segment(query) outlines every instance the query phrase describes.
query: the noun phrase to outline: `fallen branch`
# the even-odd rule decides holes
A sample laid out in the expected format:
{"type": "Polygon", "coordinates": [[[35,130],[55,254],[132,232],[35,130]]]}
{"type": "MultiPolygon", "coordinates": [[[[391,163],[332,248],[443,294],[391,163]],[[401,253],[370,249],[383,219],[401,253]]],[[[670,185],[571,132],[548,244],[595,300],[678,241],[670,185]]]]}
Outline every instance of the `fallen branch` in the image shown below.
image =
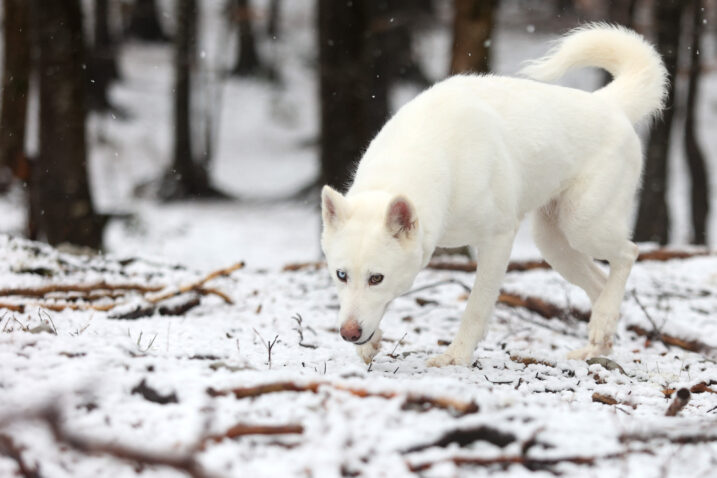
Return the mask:
{"type": "Polygon", "coordinates": [[[0,429],[18,421],[38,421],[44,423],[49,429],[58,445],[72,449],[78,452],[90,455],[106,455],[120,460],[138,464],[142,466],[156,466],[170,468],[184,473],[193,478],[210,478],[214,476],[205,471],[197,459],[197,455],[200,450],[201,439],[184,454],[155,453],[114,443],[105,443],[75,433],[63,427],[61,415],[55,406],[48,405],[23,414],[10,416],[0,420],[0,429]]]}
{"type": "Polygon", "coordinates": [[[53,284],[36,288],[16,288],[0,289],[0,296],[43,297],[51,293],[65,293],[72,292],[88,294],[99,290],[114,291],[134,291],[144,293],[149,293],[161,291],[164,287],[162,286],[146,286],[135,284],[110,284],[103,282],[85,285],[73,284],[53,284]]]}
{"type": "Polygon", "coordinates": [[[15,444],[12,438],[8,435],[0,434],[0,456],[5,456],[13,460],[17,466],[19,475],[25,478],[42,478],[38,466],[32,467],[26,464],[22,456],[22,447],[15,444]]]}
{"type": "MultiPolygon", "coordinates": [[[[215,295],[221,298],[226,304],[233,304],[233,300],[226,294],[216,289],[205,287],[207,282],[219,277],[226,276],[243,267],[245,263],[241,262],[226,268],[212,272],[200,280],[167,292],[168,286],[145,286],[134,284],[109,284],[103,282],[87,285],[52,285],[36,288],[17,288],[0,290],[0,296],[40,297],[46,299],[41,302],[25,304],[0,303],[0,307],[17,312],[23,312],[27,306],[34,306],[54,311],[79,310],[108,311],[122,305],[127,305],[129,301],[113,302],[105,304],[77,303],[69,301],[109,298],[112,292],[139,292],[143,294],[149,294],[166,291],[158,295],[144,298],[150,304],[158,304],[172,298],[192,292],[202,295],[215,295]],[[48,301],[55,298],[46,296],[58,293],[82,293],[86,296],[60,297],[61,302],[48,301]]],[[[182,305],[160,307],[160,315],[177,315],[174,310],[184,313],[199,304],[197,300],[192,298],[182,305]]],[[[133,319],[150,315],[155,311],[153,307],[144,307],[123,314],[119,314],[117,318],[133,319]]],[[[125,296],[121,294],[116,297],[125,296]]]]}
{"type": "MultiPolygon", "coordinates": [[[[658,250],[643,252],[638,255],[637,262],[650,261],[666,261],[678,259],[685,259],[695,257],[701,257],[710,255],[710,253],[705,251],[688,252],[686,251],[675,251],[663,249],[656,249],[658,250]]],[[[474,272],[477,268],[477,261],[457,262],[432,261],[427,266],[429,269],[465,272],[474,272]]],[[[506,272],[521,272],[539,269],[551,269],[550,265],[546,261],[540,260],[530,260],[526,261],[511,261],[507,267],[506,272]]]]}
{"type": "Polygon", "coordinates": [[[212,442],[217,443],[227,439],[231,439],[249,435],[274,435],[297,434],[302,434],[304,430],[303,426],[299,425],[256,425],[236,424],[223,433],[206,437],[202,440],[201,449],[205,448],[207,443],[212,442]]]}
{"type": "Polygon", "coordinates": [[[538,314],[545,318],[563,318],[568,316],[572,316],[581,321],[588,321],[590,317],[590,313],[574,308],[566,309],[537,297],[531,296],[523,296],[516,294],[501,291],[497,303],[512,307],[521,307],[538,314]]]}
{"type": "Polygon", "coordinates": [[[666,411],[665,416],[675,417],[687,404],[691,398],[691,394],[689,390],[685,388],[682,388],[678,390],[674,399],[666,411]]]}
{"type": "MultiPolygon", "coordinates": [[[[376,397],[387,399],[397,398],[404,395],[394,392],[372,392],[364,389],[356,388],[325,382],[312,382],[302,385],[291,382],[276,382],[250,387],[241,387],[225,390],[207,389],[207,393],[213,397],[231,395],[238,399],[251,397],[280,392],[303,392],[318,393],[319,387],[327,387],[346,392],[361,398],[376,397]]],[[[431,397],[423,395],[408,394],[404,396],[404,403],[401,407],[405,410],[415,409],[424,410],[432,408],[437,408],[450,411],[460,416],[477,412],[479,408],[475,402],[464,402],[445,397],[431,397]]]]}
{"type": "MultiPolygon", "coordinates": [[[[236,271],[244,267],[244,262],[239,262],[229,267],[212,272],[199,281],[180,287],[177,290],[166,292],[157,296],[148,298],[151,303],[157,303],[179,295],[193,291],[199,291],[203,290],[208,293],[212,293],[214,289],[204,289],[203,287],[205,283],[219,277],[227,276],[236,271]]],[[[224,295],[223,298],[227,304],[233,304],[233,302],[228,296],[224,295]]]]}
{"type": "Polygon", "coordinates": [[[462,448],[477,441],[485,441],[501,448],[503,448],[516,440],[515,434],[507,432],[503,432],[497,429],[486,426],[480,426],[471,428],[452,430],[443,434],[441,437],[434,441],[426,444],[413,446],[402,452],[404,454],[418,452],[433,447],[441,447],[445,448],[452,444],[456,444],[462,448]]]}
{"type": "Polygon", "coordinates": [[[615,405],[619,403],[616,399],[608,395],[601,394],[597,392],[594,392],[592,396],[592,401],[595,402],[602,403],[608,405],[615,405]]]}
{"type": "MultiPolygon", "coordinates": [[[[638,453],[653,454],[652,450],[646,449],[639,450],[628,450],[623,452],[607,454],[600,456],[570,456],[551,458],[533,458],[521,455],[503,456],[492,458],[468,457],[454,457],[446,460],[453,463],[457,466],[492,466],[499,465],[503,466],[516,464],[522,466],[531,471],[546,470],[550,470],[557,465],[567,463],[592,466],[599,460],[616,459],[623,458],[631,453],[638,453]]],[[[427,462],[419,464],[414,464],[408,463],[407,466],[411,472],[422,472],[446,461],[438,461],[436,462],[427,462]]]]}
{"type": "Polygon", "coordinates": [[[653,331],[649,331],[637,325],[631,325],[626,328],[640,336],[646,337],[651,340],[657,340],[667,345],[675,346],[693,352],[702,352],[709,351],[713,348],[697,340],[687,340],[672,336],[661,332],[653,331]]]}

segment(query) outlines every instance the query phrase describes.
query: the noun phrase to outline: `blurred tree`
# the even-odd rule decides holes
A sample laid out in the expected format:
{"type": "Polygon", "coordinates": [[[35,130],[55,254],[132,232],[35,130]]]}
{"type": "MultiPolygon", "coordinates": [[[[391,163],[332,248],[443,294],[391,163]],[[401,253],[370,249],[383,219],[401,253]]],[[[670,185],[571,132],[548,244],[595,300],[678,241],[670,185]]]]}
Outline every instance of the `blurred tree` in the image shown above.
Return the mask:
{"type": "Polygon", "coordinates": [[[664,245],[669,239],[669,218],[666,199],[669,148],[674,109],[675,88],[678,59],[680,31],[680,22],[684,5],[683,0],[656,0],[654,6],[654,23],[657,35],[657,48],[663,58],[670,79],[665,108],[660,119],[657,120],[651,129],[647,146],[643,183],[634,235],[635,241],[654,241],[664,245]]]}
{"type": "Polygon", "coordinates": [[[197,0],[177,0],[177,27],[174,39],[175,46],[174,57],[174,71],[175,75],[174,92],[174,143],[173,162],[161,182],[159,192],[160,197],[166,200],[172,200],[193,197],[225,197],[210,185],[209,176],[209,154],[202,154],[200,160],[195,157],[194,148],[191,107],[192,103],[192,69],[196,66],[197,34],[197,0]]]}
{"type": "Polygon", "coordinates": [[[280,15],[280,0],[270,0],[269,7],[269,11],[267,24],[266,31],[267,35],[270,39],[275,40],[279,37],[280,15]]]}
{"type": "Polygon", "coordinates": [[[4,26],[3,31],[4,57],[2,81],[2,98],[0,118],[0,190],[4,190],[9,186],[13,175],[25,181],[29,180],[29,165],[24,153],[30,66],[29,6],[26,0],[4,0],[4,26]],[[10,44],[13,48],[6,48],[10,44]]]}
{"type": "Polygon", "coordinates": [[[375,21],[380,22],[383,28],[388,30],[385,36],[383,48],[388,59],[389,84],[399,81],[412,83],[420,87],[426,87],[431,83],[421,66],[415,54],[413,46],[414,36],[419,24],[434,15],[432,2],[424,0],[385,0],[377,2],[385,4],[382,13],[375,21]]]}
{"type": "Polygon", "coordinates": [[[40,101],[39,154],[30,185],[31,221],[38,237],[45,238],[51,244],[70,243],[99,249],[102,244],[102,235],[105,219],[95,213],[90,193],[88,180],[85,124],[86,114],[85,102],[86,96],[84,68],[85,55],[81,8],[78,0],[46,1],[35,0],[33,7],[37,24],[39,93],[40,101]]]}
{"type": "Polygon", "coordinates": [[[467,72],[485,73],[490,71],[491,50],[494,19],[498,5],[498,0],[454,0],[454,16],[452,54],[451,58],[450,73],[455,74],[467,72]]]}
{"type": "Polygon", "coordinates": [[[634,29],[634,18],[637,0],[607,0],[607,7],[608,10],[607,15],[611,23],[619,24],[631,29],[634,29]]]}
{"type": "Polygon", "coordinates": [[[356,0],[349,2],[330,0],[319,0],[318,22],[319,64],[321,111],[321,153],[321,182],[343,191],[350,181],[354,164],[358,161],[369,142],[388,118],[387,58],[382,47],[382,41],[388,29],[384,28],[381,22],[374,21],[381,9],[381,2],[370,0],[356,0]]]}
{"type": "Polygon", "coordinates": [[[119,79],[119,72],[117,64],[116,46],[109,29],[108,21],[109,15],[108,0],[95,0],[94,7],[94,36],[88,64],[88,77],[89,98],[88,105],[89,109],[97,111],[104,111],[112,108],[108,96],[108,90],[113,80],[119,79]]]}
{"type": "Polygon", "coordinates": [[[253,11],[250,4],[250,0],[234,0],[235,5],[231,12],[231,16],[237,27],[238,36],[237,61],[232,73],[233,75],[240,76],[262,75],[266,73],[266,70],[259,58],[256,46],[256,42],[252,19],[252,15],[253,11]]]}
{"type": "Polygon", "coordinates": [[[691,204],[693,235],[692,242],[696,244],[707,244],[707,219],[709,212],[709,184],[704,155],[696,137],[697,123],[696,109],[701,68],[701,39],[704,26],[704,9],[702,0],[691,0],[692,13],[691,51],[686,104],[684,139],[685,151],[692,185],[691,194],[691,204]]]}
{"type": "Polygon", "coordinates": [[[144,41],[155,42],[167,42],[168,38],[163,31],[158,17],[156,0],[135,0],[133,7],[131,11],[130,21],[126,31],[127,35],[144,41]]]}

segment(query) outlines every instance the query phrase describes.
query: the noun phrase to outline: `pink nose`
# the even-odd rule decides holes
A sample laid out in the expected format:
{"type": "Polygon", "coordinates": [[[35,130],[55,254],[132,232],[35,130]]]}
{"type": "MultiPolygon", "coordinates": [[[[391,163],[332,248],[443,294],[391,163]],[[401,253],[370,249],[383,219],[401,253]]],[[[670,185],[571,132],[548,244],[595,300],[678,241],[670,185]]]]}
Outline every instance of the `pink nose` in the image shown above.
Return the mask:
{"type": "Polygon", "coordinates": [[[360,326],[357,321],[353,319],[349,319],[341,326],[340,330],[340,334],[344,340],[351,342],[355,342],[359,340],[362,334],[362,330],[360,326]]]}

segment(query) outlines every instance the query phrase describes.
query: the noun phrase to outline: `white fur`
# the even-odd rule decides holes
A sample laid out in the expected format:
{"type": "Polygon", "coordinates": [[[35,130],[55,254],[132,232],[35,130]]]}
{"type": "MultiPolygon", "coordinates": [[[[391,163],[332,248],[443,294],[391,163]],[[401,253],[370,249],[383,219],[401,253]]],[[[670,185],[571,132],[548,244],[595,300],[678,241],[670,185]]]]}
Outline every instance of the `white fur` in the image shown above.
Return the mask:
{"type": "Polygon", "coordinates": [[[492,76],[455,76],[433,86],[398,111],[376,136],[362,158],[351,187],[345,197],[326,186],[322,193],[324,228],[321,242],[340,297],[339,321],[357,320],[363,331],[360,341],[372,340],[358,348],[361,356],[369,361],[378,349],[378,326],[387,304],[410,287],[419,270],[426,265],[436,247],[476,246],[479,268],[456,338],[444,354],[429,359],[429,365],[467,364],[484,333],[505,271],[516,230],[526,214],[534,211],[535,240],[547,261],[568,280],[585,289],[593,304],[587,346],[570,354],[575,359],[610,353],[624,288],[638,249],[629,239],[629,222],[642,168],[641,144],[632,124],[661,110],[667,75],[656,51],[638,35],[628,30],[599,24],[583,27],[565,36],[550,54],[523,70],[539,78],[557,77],[571,67],[592,65],[606,68],[615,75],[615,81],[593,93],[522,79],[492,76]],[[592,259],[606,259],[611,266],[607,277],[592,259]],[[384,274],[382,284],[368,285],[370,274],[384,274]],[[347,271],[346,284],[336,279],[336,269],[347,271]]]}

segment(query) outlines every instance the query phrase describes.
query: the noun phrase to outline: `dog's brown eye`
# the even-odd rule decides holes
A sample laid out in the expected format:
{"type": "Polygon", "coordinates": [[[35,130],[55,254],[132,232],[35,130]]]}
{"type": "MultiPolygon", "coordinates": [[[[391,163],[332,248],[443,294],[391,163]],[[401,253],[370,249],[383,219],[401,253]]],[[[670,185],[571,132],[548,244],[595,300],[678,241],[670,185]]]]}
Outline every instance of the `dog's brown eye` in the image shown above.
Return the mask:
{"type": "Polygon", "coordinates": [[[370,276],[369,281],[369,285],[377,285],[381,283],[384,277],[382,274],[374,274],[370,276]]]}
{"type": "Polygon", "coordinates": [[[339,269],[339,270],[336,271],[337,278],[342,282],[346,282],[347,280],[347,275],[345,271],[339,269]]]}

